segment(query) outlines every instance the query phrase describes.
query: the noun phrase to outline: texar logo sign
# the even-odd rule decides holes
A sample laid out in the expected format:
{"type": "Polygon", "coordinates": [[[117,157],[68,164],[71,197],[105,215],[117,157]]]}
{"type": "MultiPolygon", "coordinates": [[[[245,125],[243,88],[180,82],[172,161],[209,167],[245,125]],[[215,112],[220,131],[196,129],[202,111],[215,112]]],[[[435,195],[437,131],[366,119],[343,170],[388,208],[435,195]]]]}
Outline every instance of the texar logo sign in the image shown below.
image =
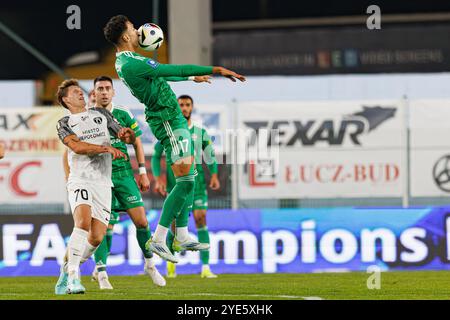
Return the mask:
{"type": "Polygon", "coordinates": [[[299,142],[304,146],[313,146],[320,142],[324,142],[334,146],[343,144],[345,138],[350,140],[354,145],[361,146],[360,136],[371,132],[387,120],[394,117],[397,110],[396,108],[384,107],[377,106],[373,107],[363,106],[363,110],[350,115],[344,116],[342,120],[330,119],[326,119],[321,121],[313,120],[276,120],[272,122],[266,121],[244,122],[246,126],[254,130],[256,134],[253,139],[250,140],[249,144],[254,145],[261,129],[272,130],[279,130],[278,142],[271,138],[268,139],[268,146],[278,145],[282,146],[292,146],[299,142]],[[289,127],[294,133],[288,137],[288,131],[283,128],[289,127]]]}
{"type": "Polygon", "coordinates": [[[11,131],[22,129],[27,130],[32,130],[34,131],[38,129],[35,125],[35,121],[39,118],[40,114],[30,114],[26,115],[22,114],[0,114],[0,130],[11,131]]]}

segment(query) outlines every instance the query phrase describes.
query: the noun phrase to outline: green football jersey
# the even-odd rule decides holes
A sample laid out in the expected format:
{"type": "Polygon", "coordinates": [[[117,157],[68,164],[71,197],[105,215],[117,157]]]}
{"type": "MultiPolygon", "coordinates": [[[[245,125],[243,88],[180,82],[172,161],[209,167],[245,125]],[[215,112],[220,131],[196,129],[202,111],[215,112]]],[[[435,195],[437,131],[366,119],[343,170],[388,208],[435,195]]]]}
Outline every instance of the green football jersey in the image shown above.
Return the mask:
{"type": "MultiPolygon", "coordinates": [[[[202,165],[202,160],[205,161],[211,174],[218,173],[218,167],[212,140],[205,129],[195,125],[191,125],[189,128],[194,146],[194,160],[199,177],[204,175],[204,171],[202,165]]],[[[162,145],[158,142],[155,146],[154,153],[151,160],[153,175],[159,178],[160,174],[160,160],[164,150],[162,145]]],[[[167,187],[168,189],[175,184],[175,178],[170,166],[167,166],[166,176],[167,174],[167,187]]]]}
{"type": "Polygon", "coordinates": [[[212,74],[213,67],[207,66],[185,65],[177,65],[161,64],[151,59],[134,52],[128,51],[117,52],[115,67],[119,77],[139,101],[145,105],[145,113],[147,121],[157,123],[171,119],[177,116],[181,113],[176,96],[167,82],[168,81],[181,81],[188,80],[188,76],[207,75],[212,74]]]}
{"type": "MultiPolygon", "coordinates": [[[[142,132],[139,126],[137,121],[131,112],[125,108],[121,106],[113,105],[111,112],[115,118],[122,127],[127,127],[132,129],[135,133],[136,137],[142,136],[142,132]]],[[[112,175],[114,179],[114,175],[125,170],[129,170],[132,171],[132,167],[130,162],[126,144],[119,139],[111,136],[111,143],[112,147],[118,149],[128,156],[126,161],[124,158],[119,158],[112,161],[112,175]]]]}

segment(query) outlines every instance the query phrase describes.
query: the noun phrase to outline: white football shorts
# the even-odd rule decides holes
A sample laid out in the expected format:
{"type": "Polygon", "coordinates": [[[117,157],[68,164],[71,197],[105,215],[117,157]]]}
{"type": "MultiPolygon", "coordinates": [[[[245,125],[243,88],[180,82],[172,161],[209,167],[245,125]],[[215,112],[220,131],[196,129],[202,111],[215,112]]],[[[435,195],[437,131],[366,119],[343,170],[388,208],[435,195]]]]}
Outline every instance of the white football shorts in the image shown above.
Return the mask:
{"type": "Polygon", "coordinates": [[[110,186],[97,185],[85,183],[72,182],[67,185],[68,196],[72,214],[74,213],[76,208],[80,205],[85,204],[91,207],[92,218],[98,219],[103,223],[107,225],[109,224],[111,212],[111,208],[112,190],[110,186]]]}

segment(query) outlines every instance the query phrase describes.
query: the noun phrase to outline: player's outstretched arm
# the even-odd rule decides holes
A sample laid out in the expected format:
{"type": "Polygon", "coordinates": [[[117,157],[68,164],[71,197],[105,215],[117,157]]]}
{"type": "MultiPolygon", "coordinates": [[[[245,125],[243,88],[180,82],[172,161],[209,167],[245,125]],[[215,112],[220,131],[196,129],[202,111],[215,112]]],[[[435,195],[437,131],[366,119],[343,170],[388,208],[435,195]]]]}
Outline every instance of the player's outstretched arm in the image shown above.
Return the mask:
{"type": "Polygon", "coordinates": [[[221,75],[230,79],[231,81],[236,82],[236,79],[241,81],[242,82],[246,81],[246,78],[243,76],[225,68],[216,66],[214,67],[213,68],[213,74],[217,74],[221,75]]]}
{"type": "Polygon", "coordinates": [[[105,153],[110,153],[114,159],[121,158],[127,158],[125,154],[119,150],[110,146],[105,146],[97,145],[81,141],[79,139],[76,135],[69,135],[64,138],[63,143],[73,151],[77,154],[88,155],[95,155],[105,153]]]}
{"type": "Polygon", "coordinates": [[[186,81],[191,80],[197,83],[202,83],[204,82],[211,83],[211,76],[207,75],[203,75],[205,76],[199,76],[181,77],[165,77],[163,78],[167,81],[175,82],[186,81]]]}

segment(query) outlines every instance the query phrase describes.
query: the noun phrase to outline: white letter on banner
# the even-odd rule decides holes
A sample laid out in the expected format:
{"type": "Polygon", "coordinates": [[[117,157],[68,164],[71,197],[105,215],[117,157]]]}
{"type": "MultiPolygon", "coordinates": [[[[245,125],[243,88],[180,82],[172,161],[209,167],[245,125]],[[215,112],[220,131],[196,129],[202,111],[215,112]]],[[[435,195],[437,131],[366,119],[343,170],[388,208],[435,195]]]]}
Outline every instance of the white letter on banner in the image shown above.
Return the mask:
{"type": "Polygon", "coordinates": [[[358,248],[357,244],[357,240],[354,235],[350,232],[346,230],[342,229],[337,229],[326,232],[323,236],[320,241],[320,250],[323,257],[328,261],[334,263],[344,263],[349,261],[354,258],[357,252],[358,248]],[[337,240],[341,240],[342,244],[342,250],[340,253],[336,252],[335,243],[337,240]]]}
{"type": "Polygon", "coordinates": [[[31,245],[30,241],[26,240],[18,240],[17,237],[19,235],[30,235],[33,231],[33,224],[5,224],[2,229],[3,237],[3,254],[4,262],[5,266],[16,266],[18,261],[17,255],[19,251],[26,251],[30,249],[31,245]]]}
{"type": "Polygon", "coordinates": [[[33,251],[33,255],[29,265],[34,266],[42,266],[46,258],[56,258],[60,266],[63,262],[63,258],[65,254],[66,247],[64,241],[64,239],[59,230],[58,224],[53,223],[51,224],[44,224],[41,228],[37,241],[36,245],[33,251]]]}
{"type": "Polygon", "coordinates": [[[419,238],[425,239],[426,235],[426,230],[422,228],[410,228],[401,233],[400,240],[401,244],[407,249],[411,252],[402,252],[400,256],[401,261],[413,263],[423,261],[428,255],[428,248],[426,244],[418,239],[419,238]]]}
{"type": "Polygon", "coordinates": [[[270,231],[264,231],[262,234],[262,245],[263,273],[273,273],[277,271],[277,264],[287,264],[292,262],[296,257],[298,253],[298,246],[297,237],[292,232],[285,230],[279,230],[274,232],[270,231]],[[277,246],[277,241],[281,241],[282,245],[282,250],[280,254],[278,253],[277,246]]]}
{"type": "Polygon", "coordinates": [[[238,264],[239,243],[242,243],[243,247],[243,259],[246,264],[258,264],[258,242],[256,236],[252,233],[248,231],[241,231],[234,233],[227,231],[222,231],[214,233],[210,233],[210,264],[217,264],[219,257],[219,243],[223,241],[224,261],[227,264],[238,264]]]}
{"type": "Polygon", "coordinates": [[[374,230],[364,229],[361,232],[361,262],[374,262],[376,259],[376,240],[380,239],[382,244],[381,248],[382,256],[382,260],[385,262],[395,262],[397,253],[396,246],[396,237],[393,231],[385,228],[379,228],[374,230]]]}
{"type": "Polygon", "coordinates": [[[314,220],[308,220],[302,222],[301,227],[302,230],[301,235],[301,252],[302,262],[307,263],[312,263],[316,262],[316,231],[315,233],[316,224],[314,220]]]}

